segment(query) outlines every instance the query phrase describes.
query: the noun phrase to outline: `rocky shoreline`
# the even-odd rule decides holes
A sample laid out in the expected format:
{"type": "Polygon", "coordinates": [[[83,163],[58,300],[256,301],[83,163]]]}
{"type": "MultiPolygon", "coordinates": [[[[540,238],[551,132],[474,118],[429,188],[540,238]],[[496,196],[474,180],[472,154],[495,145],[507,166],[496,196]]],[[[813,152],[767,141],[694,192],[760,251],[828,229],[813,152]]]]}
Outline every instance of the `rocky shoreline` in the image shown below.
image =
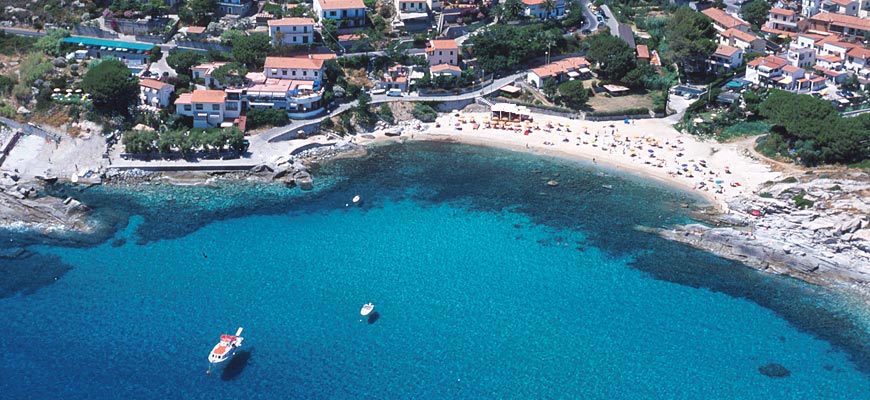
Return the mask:
{"type": "Polygon", "coordinates": [[[712,217],[712,226],[693,224],[664,229],[651,229],[662,237],[712,252],[724,258],[735,260],[764,271],[793,277],[819,285],[845,285],[858,288],[865,293],[870,292],[870,189],[870,175],[862,172],[839,171],[830,173],[788,177],[778,182],[771,182],[758,189],[756,194],[740,196],[729,201],[730,212],[712,217]]]}

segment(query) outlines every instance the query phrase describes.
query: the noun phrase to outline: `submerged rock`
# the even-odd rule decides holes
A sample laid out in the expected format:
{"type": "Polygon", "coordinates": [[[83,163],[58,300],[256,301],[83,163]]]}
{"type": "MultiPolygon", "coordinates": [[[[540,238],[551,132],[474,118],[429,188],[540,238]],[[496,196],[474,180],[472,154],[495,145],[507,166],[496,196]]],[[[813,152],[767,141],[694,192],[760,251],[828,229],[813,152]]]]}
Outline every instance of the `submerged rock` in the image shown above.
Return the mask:
{"type": "Polygon", "coordinates": [[[782,378],[790,376],[790,371],[782,365],[777,363],[769,363],[758,368],[759,372],[763,375],[773,378],[782,378]]]}

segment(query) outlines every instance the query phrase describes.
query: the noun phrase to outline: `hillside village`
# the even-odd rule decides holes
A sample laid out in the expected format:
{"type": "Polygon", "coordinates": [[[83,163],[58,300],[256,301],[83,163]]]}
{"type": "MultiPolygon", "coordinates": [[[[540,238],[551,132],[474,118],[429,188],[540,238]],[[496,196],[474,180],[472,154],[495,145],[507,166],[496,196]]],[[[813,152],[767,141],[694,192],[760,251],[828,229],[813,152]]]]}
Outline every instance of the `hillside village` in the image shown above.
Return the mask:
{"type": "Polygon", "coordinates": [[[438,1],[313,0],[309,2],[275,3],[267,1],[152,0],[148,2],[115,1],[105,8],[80,0],[67,5],[78,16],[70,18],[46,5],[38,14],[10,5],[5,7],[4,40],[7,46],[0,71],[7,82],[1,89],[12,96],[0,108],[5,117],[42,122],[74,134],[86,119],[97,123],[106,135],[124,132],[129,153],[203,150],[202,139],[179,145],[177,131],[229,129],[248,134],[301,121],[321,121],[321,128],[342,134],[371,128],[377,122],[395,123],[392,103],[412,100],[414,116],[425,121],[444,100],[482,98],[483,104],[510,103],[577,118],[644,118],[682,112],[668,100],[676,95],[694,103],[682,118],[685,130],[721,133],[731,125],[754,122],[761,114],[750,110],[756,96],[764,97],[770,88],[821,98],[841,113],[861,114],[868,105],[864,90],[869,82],[870,2],[824,0],[769,3],[759,0],[739,5],[722,2],[690,2],[682,6],[653,2],[632,3],[576,0],[438,1]],[[87,76],[101,63],[108,73],[120,66],[127,69],[135,86],[105,85],[98,76],[87,76]],[[156,135],[177,138],[162,145],[146,145],[156,135]],[[725,122],[709,115],[738,115],[736,107],[749,112],[725,122]]]}

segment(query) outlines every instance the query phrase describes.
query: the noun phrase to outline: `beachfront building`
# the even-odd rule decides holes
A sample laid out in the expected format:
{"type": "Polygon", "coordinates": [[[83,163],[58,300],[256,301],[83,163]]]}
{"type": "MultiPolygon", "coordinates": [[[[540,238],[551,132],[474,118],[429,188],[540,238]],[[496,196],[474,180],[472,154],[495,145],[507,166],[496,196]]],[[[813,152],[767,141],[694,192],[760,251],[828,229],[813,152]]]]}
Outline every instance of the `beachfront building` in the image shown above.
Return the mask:
{"type": "Polygon", "coordinates": [[[139,99],[141,105],[159,108],[164,108],[170,106],[170,98],[174,90],[174,86],[170,84],[152,79],[140,79],[139,84],[140,94],[139,99]]]}
{"type": "Polygon", "coordinates": [[[137,73],[142,70],[148,62],[151,52],[157,46],[150,43],[131,42],[78,36],[71,36],[63,39],[63,42],[77,45],[87,51],[87,56],[93,58],[114,57],[127,65],[133,72],[137,73]]]}
{"type": "Polygon", "coordinates": [[[856,16],[836,14],[835,13],[821,12],[809,18],[809,22],[808,29],[825,32],[829,32],[842,35],[846,37],[860,38],[864,39],[865,35],[870,35],[870,19],[861,18],[856,16]]]}
{"type": "Polygon", "coordinates": [[[376,83],[376,88],[387,90],[394,89],[398,89],[404,92],[408,91],[409,79],[413,71],[413,67],[401,65],[396,65],[389,68],[386,73],[384,73],[380,82],[376,83]]]}
{"type": "Polygon", "coordinates": [[[367,18],[365,10],[366,8],[362,0],[314,0],[313,5],[313,9],[318,20],[329,19],[335,20],[338,24],[338,28],[353,28],[367,26],[367,18]]]}
{"type": "Polygon", "coordinates": [[[798,14],[793,10],[774,7],[770,9],[768,20],[765,26],[777,31],[794,32],[798,32],[798,14]]]}
{"type": "Polygon", "coordinates": [[[524,7],[523,14],[529,17],[535,17],[539,19],[544,19],[557,18],[565,15],[565,0],[552,0],[548,2],[548,0],[522,0],[523,5],[524,7]]]}
{"type": "Polygon", "coordinates": [[[590,63],[583,57],[569,57],[541,66],[528,70],[526,74],[526,81],[530,84],[537,88],[542,88],[547,80],[553,79],[556,84],[569,80],[578,79],[583,79],[591,74],[590,68],[590,63]]]}
{"type": "Polygon", "coordinates": [[[720,44],[739,48],[745,52],[750,52],[765,53],[765,44],[764,40],[753,33],[747,32],[733,28],[732,28],[720,33],[718,43],[720,44]]]}
{"type": "Polygon", "coordinates": [[[721,33],[730,29],[734,29],[745,32],[750,32],[751,25],[747,22],[722,10],[715,8],[707,8],[701,12],[713,21],[713,25],[717,32],[721,33]]]}
{"type": "Polygon", "coordinates": [[[324,60],[308,56],[298,56],[296,57],[267,57],[265,61],[263,74],[266,78],[275,79],[286,79],[302,81],[311,81],[311,85],[315,90],[320,88],[323,76],[324,60]]]}
{"type": "Polygon", "coordinates": [[[226,126],[232,126],[232,119],[239,117],[239,112],[240,106],[237,100],[228,100],[225,92],[221,90],[194,90],[193,92],[181,94],[175,102],[176,108],[176,114],[193,117],[193,128],[212,128],[226,126]]]}
{"type": "Polygon", "coordinates": [[[216,69],[228,64],[227,62],[207,62],[209,63],[204,63],[191,67],[192,78],[196,81],[202,80],[204,85],[210,88],[224,88],[225,86],[211,76],[216,69]]]}
{"type": "Polygon", "coordinates": [[[247,15],[252,8],[253,2],[252,0],[219,0],[216,2],[218,15],[235,16],[239,17],[247,15]]]}
{"type": "Polygon", "coordinates": [[[430,66],[434,66],[441,64],[458,65],[459,48],[454,39],[436,39],[431,40],[425,51],[430,66]]]}
{"type": "Polygon", "coordinates": [[[835,70],[841,70],[844,65],[844,61],[840,57],[833,55],[817,55],[816,58],[816,64],[815,64],[818,69],[835,70]]]}
{"type": "Polygon", "coordinates": [[[718,71],[721,69],[728,71],[739,67],[743,61],[743,50],[739,48],[725,45],[719,45],[714,53],[710,56],[710,69],[713,71],[718,71]]]}
{"type": "Polygon", "coordinates": [[[747,64],[745,79],[748,81],[761,86],[772,86],[775,78],[782,76],[784,67],[789,64],[788,60],[775,56],[767,56],[754,59],[747,64]]]}
{"type": "Polygon", "coordinates": [[[273,46],[277,46],[281,44],[294,45],[306,45],[314,42],[314,27],[315,21],[311,18],[282,18],[284,19],[271,20],[267,21],[269,31],[269,35],[273,46]]]}

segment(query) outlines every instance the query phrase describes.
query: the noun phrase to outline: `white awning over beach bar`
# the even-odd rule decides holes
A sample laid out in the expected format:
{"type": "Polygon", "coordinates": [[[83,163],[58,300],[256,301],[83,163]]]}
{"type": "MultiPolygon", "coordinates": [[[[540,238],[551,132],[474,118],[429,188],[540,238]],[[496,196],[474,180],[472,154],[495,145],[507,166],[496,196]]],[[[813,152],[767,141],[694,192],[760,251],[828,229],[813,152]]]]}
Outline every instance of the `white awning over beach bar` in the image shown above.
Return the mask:
{"type": "Polygon", "coordinates": [[[531,120],[531,111],[526,107],[508,103],[496,103],[491,106],[491,110],[492,118],[504,121],[523,120],[531,120]]]}

